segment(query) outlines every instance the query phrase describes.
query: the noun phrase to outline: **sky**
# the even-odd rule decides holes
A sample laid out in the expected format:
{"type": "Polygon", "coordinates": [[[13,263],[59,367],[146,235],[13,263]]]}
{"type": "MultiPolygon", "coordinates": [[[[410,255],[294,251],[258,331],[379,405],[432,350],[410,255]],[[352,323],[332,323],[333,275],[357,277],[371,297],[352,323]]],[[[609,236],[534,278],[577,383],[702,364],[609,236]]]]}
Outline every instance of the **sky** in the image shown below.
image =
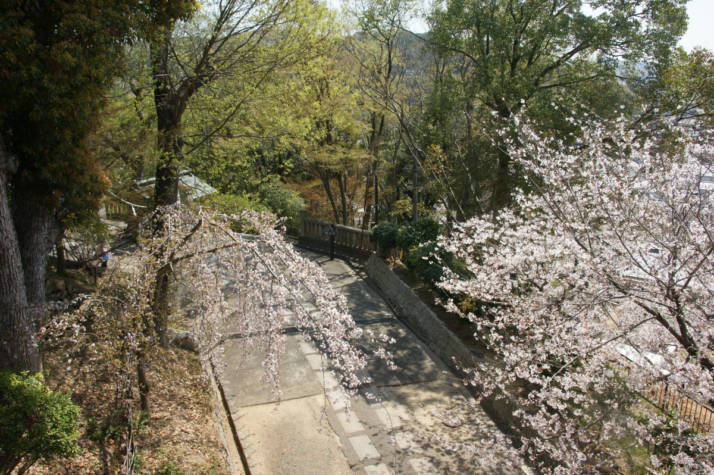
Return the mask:
{"type": "Polygon", "coordinates": [[[689,29],[680,42],[680,46],[689,51],[695,46],[702,46],[714,52],[714,0],[691,0],[688,5],[689,21],[689,29]]]}
{"type": "MultiPolygon", "coordinates": [[[[685,50],[690,51],[696,46],[702,46],[714,52],[714,0],[691,0],[687,6],[689,17],[690,17],[688,30],[679,43],[685,50]]],[[[418,19],[411,22],[409,26],[412,31],[418,32],[422,32],[426,30],[426,23],[422,20],[418,19]]],[[[333,7],[340,6],[341,0],[328,0],[328,4],[333,7]]],[[[423,4],[429,3],[422,0],[423,4]]]]}

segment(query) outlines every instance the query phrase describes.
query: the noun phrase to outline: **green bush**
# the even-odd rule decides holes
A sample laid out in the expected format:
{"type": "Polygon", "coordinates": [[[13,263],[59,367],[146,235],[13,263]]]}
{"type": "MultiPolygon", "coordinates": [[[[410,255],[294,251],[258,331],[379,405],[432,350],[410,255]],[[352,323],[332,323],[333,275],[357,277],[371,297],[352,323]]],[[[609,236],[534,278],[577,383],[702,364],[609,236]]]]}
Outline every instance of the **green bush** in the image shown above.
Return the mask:
{"type": "Polygon", "coordinates": [[[262,184],[258,192],[261,202],[271,209],[277,216],[287,218],[286,226],[289,232],[295,233],[299,228],[301,214],[306,208],[304,201],[296,191],[284,187],[280,180],[274,179],[262,184]]]}
{"type": "MultiPolygon", "coordinates": [[[[242,211],[250,210],[262,212],[272,212],[269,208],[257,200],[245,195],[227,194],[212,194],[202,199],[201,204],[209,207],[221,213],[228,215],[240,215],[242,211]]],[[[254,233],[255,231],[244,223],[236,221],[231,224],[231,229],[235,232],[254,233]]]]}
{"type": "Polygon", "coordinates": [[[453,255],[445,251],[437,246],[436,242],[430,242],[422,246],[412,247],[404,258],[404,263],[411,272],[425,283],[435,288],[435,284],[441,280],[444,267],[450,267],[453,262],[453,255]]]}
{"type": "MultiPolygon", "coordinates": [[[[389,218],[399,223],[402,223],[411,221],[413,214],[413,203],[411,198],[407,197],[396,201],[392,203],[391,210],[389,213],[389,218]]],[[[431,211],[425,204],[420,202],[418,205],[418,216],[426,216],[430,215],[431,211]]]]}
{"type": "Polygon", "coordinates": [[[79,436],[78,427],[80,415],[80,408],[72,403],[68,395],[50,390],[45,383],[41,374],[17,373],[6,371],[0,371],[0,473],[9,474],[19,465],[29,466],[39,459],[49,459],[60,456],[71,457],[78,455],[80,450],[77,440],[79,436]]]}
{"type": "Polygon", "coordinates": [[[271,211],[268,207],[256,200],[244,195],[228,194],[212,194],[202,199],[201,204],[208,206],[221,213],[228,214],[239,214],[243,211],[250,210],[265,212],[271,211]]]}
{"type": "Polygon", "coordinates": [[[374,238],[379,247],[383,251],[387,251],[393,249],[397,246],[397,242],[399,234],[399,227],[396,223],[385,222],[384,223],[380,223],[375,226],[372,231],[374,238]]]}
{"type": "Polygon", "coordinates": [[[440,224],[432,219],[428,218],[422,218],[413,223],[408,224],[401,229],[397,240],[397,244],[401,249],[408,250],[419,245],[436,239],[442,230],[440,224]]]}
{"type": "MultiPolygon", "coordinates": [[[[299,229],[301,214],[306,208],[304,201],[296,191],[285,188],[278,179],[272,179],[259,186],[256,193],[244,194],[215,194],[208,196],[201,200],[201,204],[208,206],[222,213],[229,214],[239,214],[243,211],[250,210],[273,213],[278,216],[287,218],[286,226],[290,232],[299,229]]],[[[250,231],[234,228],[235,231],[249,232],[250,231]]]]}

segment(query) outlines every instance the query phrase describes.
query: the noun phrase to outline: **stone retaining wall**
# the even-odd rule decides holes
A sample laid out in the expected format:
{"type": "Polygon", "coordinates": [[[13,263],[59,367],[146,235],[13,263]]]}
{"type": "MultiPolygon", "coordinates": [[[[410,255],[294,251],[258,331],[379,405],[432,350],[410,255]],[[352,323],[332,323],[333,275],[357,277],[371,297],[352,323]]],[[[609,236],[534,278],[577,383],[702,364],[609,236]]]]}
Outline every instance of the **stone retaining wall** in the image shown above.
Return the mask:
{"type": "Polygon", "coordinates": [[[460,367],[474,367],[477,363],[475,356],[460,340],[455,334],[451,332],[430,308],[388,267],[386,263],[375,254],[371,254],[366,264],[366,270],[368,275],[377,285],[399,318],[437,355],[451,368],[461,373],[460,367]]]}
{"type": "MultiPolygon", "coordinates": [[[[367,274],[377,285],[401,321],[406,325],[446,364],[458,374],[463,374],[462,368],[474,368],[480,363],[476,355],[468,349],[454,333],[450,331],[431,309],[393,272],[382,259],[372,254],[366,264],[367,274]]],[[[518,405],[512,396],[499,392],[497,396],[490,396],[481,400],[480,405],[503,432],[509,436],[516,447],[520,447],[519,431],[515,429],[520,427],[513,414],[518,405]]],[[[479,397],[479,389],[472,386],[466,387],[475,397],[479,397]]]]}

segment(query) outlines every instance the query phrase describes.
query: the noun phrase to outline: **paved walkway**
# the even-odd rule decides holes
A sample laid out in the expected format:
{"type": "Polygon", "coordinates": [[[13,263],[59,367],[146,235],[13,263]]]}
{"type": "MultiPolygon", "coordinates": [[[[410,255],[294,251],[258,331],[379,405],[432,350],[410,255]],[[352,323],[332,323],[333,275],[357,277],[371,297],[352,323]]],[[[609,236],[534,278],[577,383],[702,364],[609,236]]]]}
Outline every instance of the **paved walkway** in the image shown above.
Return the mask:
{"type": "MultiPolygon", "coordinates": [[[[406,328],[398,321],[382,298],[341,260],[334,260],[312,253],[305,253],[322,266],[336,290],[346,297],[353,316],[360,326],[392,337],[398,342],[387,349],[394,354],[398,370],[389,370],[381,360],[371,359],[367,369],[373,382],[350,399],[350,411],[325,358],[299,335],[287,332],[288,346],[281,364],[282,401],[275,402],[271,387],[259,382],[263,373],[261,354],[246,352],[245,343],[238,339],[228,340],[223,347],[226,366],[220,380],[251,471],[255,474],[361,474],[522,473],[527,472],[518,456],[492,422],[442,363],[406,328]],[[476,456],[470,448],[483,448],[476,456]],[[376,395],[376,400],[365,397],[369,393],[376,395]]],[[[370,351],[370,344],[363,342],[364,349],[370,351]]]]}

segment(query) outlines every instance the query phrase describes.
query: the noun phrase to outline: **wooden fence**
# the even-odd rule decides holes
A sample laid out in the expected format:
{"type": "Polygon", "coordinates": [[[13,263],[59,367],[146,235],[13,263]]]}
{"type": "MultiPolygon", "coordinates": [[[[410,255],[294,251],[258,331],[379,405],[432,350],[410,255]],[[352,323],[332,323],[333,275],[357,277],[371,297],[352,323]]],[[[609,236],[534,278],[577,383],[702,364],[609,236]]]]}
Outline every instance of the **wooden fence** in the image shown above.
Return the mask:
{"type": "Polygon", "coordinates": [[[125,217],[130,216],[136,216],[135,210],[129,205],[125,203],[113,200],[107,200],[103,203],[105,208],[107,218],[113,219],[125,217]]]}
{"type": "MultiPolygon", "coordinates": [[[[342,225],[334,224],[334,251],[337,256],[349,258],[366,258],[377,248],[370,231],[365,231],[361,229],[342,225]]],[[[315,218],[305,214],[302,217],[302,229],[297,243],[301,246],[327,254],[330,252],[330,236],[332,223],[315,218]]]]}
{"type": "Polygon", "coordinates": [[[714,409],[700,403],[665,383],[658,383],[652,385],[645,389],[643,396],[650,402],[672,417],[685,422],[698,431],[706,432],[714,427],[714,409]]]}
{"type": "Polygon", "coordinates": [[[151,209],[150,206],[133,203],[124,199],[109,191],[108,196],[104,201],[104,205],[106,217],[110,219],[119,219],[139,216],[144,214],[151,209]]]}

